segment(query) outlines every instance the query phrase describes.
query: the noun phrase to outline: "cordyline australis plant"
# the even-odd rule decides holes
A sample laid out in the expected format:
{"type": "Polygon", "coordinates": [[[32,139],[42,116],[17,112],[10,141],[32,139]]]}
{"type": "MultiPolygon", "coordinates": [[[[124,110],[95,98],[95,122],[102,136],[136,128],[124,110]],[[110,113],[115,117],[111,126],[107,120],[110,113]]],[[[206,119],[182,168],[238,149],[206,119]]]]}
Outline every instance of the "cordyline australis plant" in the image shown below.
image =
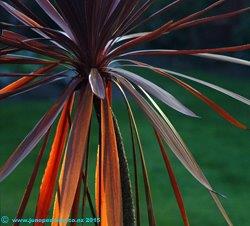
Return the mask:
{"type": "MultiPolygon", "coordinates": [[[[138,167],[141,166],[145,190],[149,225],[156,225],[144,155],[134,116],[126,95],[130,94],[152,124],[166,168],[168,172],[184,225],[189,225],[182,197],[168,157],[164,147],[165,142],[187,170],[208,190],[228,224],[232,225],[215,192],[174,127],[152,97],[160,100],[170,107],[188,116],[197,117],[195,113],[188,109],[169,93],[153,83],[132,72],[127,68],[134,67],[146,68],[173,81],[201,100],[227,121],[242,129],[246,129],[246,126],[233,117],[213,101],[181,79],[185,78],[216,90],[248,105],[250,101],[239,95],[210,83],[172,71],[153,66],[132,58],[142,56],[147,57],[165,55],[188,55],[250,66],[248,61],[219,54],[224,53],[249,50],[250,44],[210,49],[182,50],[164,49],[140,49],[140,44],[151,41],[175,31],[224,20],[248,12],[250,8],[241,9],[214,16],[204,16],[211,10],[222,4],[223,0],[217,1],[201,10],[175,21],[171,20],[149,32],[133,33],[134,28],[139,29],[141,25],[179,5],[182,1],[174,1],[145,19],[143,15],[155,1],[127,0],[60,0],[56,1],[42,0],[33,1],[41,8],[40,14],[54,22],[53,28],[46,24],[29,5],[20,0],[12,0],[8,2],[0,0],[0,5],[20,22],[14,25],[2,22],[0,64],[39,65],[39,68],[28,74],[1,72],[0,77],[13,77],[17,79],[0,90],[0,100],[64,79],[68,82],[62,94],[16,149],[0,170],[0,181],[4,180],[36,146],[40,141],[44,140],[17,214],[19,218],[23,216],[50,134],[53,123],[58,122],[46,168],[44,172],[35,212],[35,218],[43,219],[48,217],[49,213],[53,208],[53,218],[58,219],[77,218],[80,204],[84,208],[87,201],[94,216],[101,217],[100,225],[140,225],[140,210],[138,180],[138,167]],[[121,92],[127,107],[131,131],[134,175],[132,189],[126,158],[119,129],[112,110],[112,86],[117,86],[121,92]],[[99,124],[99,144],[97,151],[95,182],[95,205],[92,199],[92,195],[88,187],[88,163],[90,128],[92,117],[97,117],[99,124]],[[23,50],[32,52],[42,57],[31,57],[21,54],[23,50]],[[30,31],[27,37],[22,35],[23,31],[30,31]],[[140,50],[132,51],[136,47],[140,50]]],[[[66,225],[62,222],[51,225],[66,225]]]]}

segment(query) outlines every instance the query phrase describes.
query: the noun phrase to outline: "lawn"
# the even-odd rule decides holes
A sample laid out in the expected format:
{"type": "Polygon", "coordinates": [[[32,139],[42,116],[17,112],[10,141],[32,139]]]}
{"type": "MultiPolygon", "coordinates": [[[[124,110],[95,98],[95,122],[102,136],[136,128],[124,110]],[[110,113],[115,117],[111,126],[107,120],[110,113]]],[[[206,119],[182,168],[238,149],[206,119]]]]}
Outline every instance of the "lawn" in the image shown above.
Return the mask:
{"type": "MultiPolygon", "coordinates": [[[[250,226],[249,214],[250,204],[250,194],[249,190],[250,184],[250,146],[249,131],[243,131],[234,127],[212,112],[208,107],[174,84],[163,79],[157,79],[157,83],[167,89],[200,116],[200,119],[189,118],[178,113],[161,104],[162,108],[184,139],[216,191],[226,195],[228,199],[221,199],[235,225],[250,226]]],[[[150,124],[135,104],[133,105],[141,137],[148,169],[157,223],[161,226],[178,226],[182,224],[178,210],[165,168],[150,124]]],[[[0,103],[0,151],[1,155],[0,162],[2,164],[18,144],[35,124],[54,100],[26,100],[10,99],[0,103]]],[[[226,225],[207,192],[184,168],[176,158],[169,152],[176,175],[182,191],[190,221],[192,226],[221,226],[226,225]]],[[[1,215],[14,217],[26,185],[33,168],[38,149],[35,149],[0,186],[1,204],[1,215]]],[[[220,76],[215,74],[202,74],[195,72],[196,76],[212,82],[216,80],[219,85],[241,94],[249,98],[249,89],[250,79],[245,77],[220,76]]],[[[225,96],[194,84],[198,88],[223,106],[241,121],[247,123],[250,127],[250,108],[225,96]]],[[[128,122],[124,104],[121,98],[117,97],[114,101],[114,110],[117,116],[124,139],[130,167],[132,162],[128,122]]],[[[35,203],[37,199],[39,184],[46,162],[49,150],[47,150],[47,154],[43,159],[39,174],[25,216],[29,218],[34,216],[35,203]]],[[[91,178],[93,178],[95,164],[96,142],[97,136],[93,135],[91,144],[90,169],[91,178]]],[[[146,210],[142,215],[142,226],[146,225],[146,210]]],[[[144,72],[147,78],[154,78],[154,74],[144,72]]],[[[145,200],[141,198],[142,209],[145,210],[145,200]]],[[[96,123],[94,123],[92,131],[96,131],[96,123]]],[[[143,185],[141,180],[140,187],[143,193],[143,185]]],[[[93,182],[89,186],[93,191],[93,182]]]]}

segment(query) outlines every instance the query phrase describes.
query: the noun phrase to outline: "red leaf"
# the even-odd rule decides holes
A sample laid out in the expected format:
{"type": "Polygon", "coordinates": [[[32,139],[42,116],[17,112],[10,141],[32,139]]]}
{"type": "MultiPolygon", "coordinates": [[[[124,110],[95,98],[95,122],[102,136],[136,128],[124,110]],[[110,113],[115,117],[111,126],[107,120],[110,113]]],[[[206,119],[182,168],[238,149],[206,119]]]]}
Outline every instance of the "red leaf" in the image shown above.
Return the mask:
{"type": "Polygon", "coordinates": [[[155,56],[168,55],[189,55],[205,53],[218,53],[235,52],[249,50],[250,48],[250,44],[244,44],[246,45],[241,45],[228,47],[214,48],[207,49],[185,50],[166,50],[162,49],[148,50],[140,50],[126,53],[121,56],[145,56],[147,55],[152,56],[157,55],[155,56]]]}
{"type": "MultiPolygon", "coordinates": [[[[0,90],[0,95],[5,93],[14,91],[19,88],[22,87],[30,82],[36,78],[37,77],[29,76],[25,76],[12,83],[1,89],[0,90]]],[[[51,65],[43,67],[37,70],[30,74],[32,75],[33,73],[36,74],[41,74],[46,73],[54,69],[57,65],[58,64],[51,64],[51,65]]]]}
{"type": "Polygon", "coordinates": [[[167,154],[165,150],[161,139],[158,133],[155,131],[156,136],[159,144],[161,153],[165,163],[165,165],[167,169],[171,183],[172,187],[174,191],[175,196],[180,210],[184,225],[187,226],[189,226],[189,223],[185,208],[181,192],[178,185],[173,169],[172,169],[170,161],[167,154]]]}
{"type": "MultiPolygon", "coordinates": [[[[82,169],[83,160],[84,160],[89,130],[92,113],[93,99],[93,95],[89,86],[83,87],[80,92],[79,101],[77,107],[76,112],[70,133],[65,157],[65,163],[62,169],[60,179],[61,177],[60,196],[60,219],[68,219],[69,217],[76,193],[78,183],[82,169]]],[[[62,222],[60,225],[65,225],[67,224],[62,222]]]]}
{"type": "Polygon", "coordinates": [[[4,180],[18,165],[34,148],[46,133],[56,119],[62,108],[65,101],[72,93],[79,82],[79,80],[74,80],[69,86],[66,90],[50,109],[37,124],[34,128],[26,137],[12,154],[3,166],[1,167],[0,172],[0,181],[4,180]]]}
{"type": "Polygon", "coordinates": [[[37,204],[35,217],[38,219],[42,219],[47,217],[48,215],[52,200],[59,168],[61,160],[66,143],[68,132],[70,126],[69,117],[73,102],[73,98],[70,98],[65,105],[59,121],[54,139],[45,171],[40,188],[39,196],[37,204]]]}
{"type": "Polygon", "coordinates": [[[119,162],[117,146],[116,138],[112,115],[110,105],[107,99],[101,100],[101,144],[100,151],[98,155],[97,162],[96,193],[96,202],[97,216],[100,216],[102,226],[123,226],[122,207],[122,196],[120,174],[119,162]]]}
{"type": "Polygon", "coordinates": [[[141,62],[130,60],[128,61],[130,61],[137,65],[145,66],[146,67],[158,73],[163,76],[168,78],[172,80],[185,89],[201,100],[205,103],[223,118],[235,126],[242,129],[247,129],[246,125],[243,124],[236,119],[232,116],[226,111],[216,103],[188,84],[179,79],[178,79],[162,70],[156,67],[151,66],[147,64],[141,62]]]}
{"type": "MultiPolygon", "coordinates": [[[[22,218],[26,207],[31,193],[35,182],[35,180],[37,176],[39,168],[44,152],[45,152],[48,141],[49,136],[50,134],[50,130],[49,130],[46,135],[44,139],[44,142],[41,148],[35,163],[33,171],[27,186],[26,189],[26,190],[23,196],[21,204],[18,210],[18,212],[16,218],[22,218]]],[[[21,223],[17,223],[14,225],[18,225],[21,223]]]]}
{"type": "MultiPolygon", "coordinates": [[[[80,200],[81,188],[81,175],[80,173],[80,177],[79,179],[77,188],[75,197],[72,208],[71,213],[71,219],[76,219],[78,218],[79,204],[80,200]]],[[[73,222],[69,225],[74,226],[78,224],[77,222],[73,222]]]]}

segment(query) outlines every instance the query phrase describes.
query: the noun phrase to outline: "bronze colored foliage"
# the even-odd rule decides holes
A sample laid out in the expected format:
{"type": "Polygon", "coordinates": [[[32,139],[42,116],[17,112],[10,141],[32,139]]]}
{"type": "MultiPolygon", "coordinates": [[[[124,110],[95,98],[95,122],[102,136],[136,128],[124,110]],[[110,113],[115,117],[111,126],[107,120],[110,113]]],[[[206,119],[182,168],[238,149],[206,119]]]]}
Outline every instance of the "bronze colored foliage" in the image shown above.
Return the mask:
{"type": "MultiPolygon", "coordinates": [[[[142,110],[154,128],[160,151],[168,173],[184,225],[190,226],[179,186],[165,148],[164,143],[168,146],[183,165],[210,193],[226,221],[228,225],[233,225],[230,219],[219,200],[218,195],[208,181],[186,145],[167,117],[159,107],[152,97],[156,98],[182,114],[192,117],[199,117],[186,107],[173,95],[152,82],[133,72],[128,69],[132,67],[145,68],[171,80],[205,103],[223,118],[233,125],[246,130],[246,125],[233,117],[219,105],[189,84],[181,80],[184,78],[218,91],[245,104],[250,105],[250,100],[216,85],[170,70],[156,67],[134,58],[173,55],[184,55],[234,63],[249,67],[249,61],[220,54],[250,50],[250,44],[241,44],[234,46],[206,49],[142,49],[141,44],[152,41],[176,31],[232,18],[250,11],[249,7],[211,16],[205,15],[226,1],[220,0],[178,20],[170,20],[151,31],[134,33],[134,29],[139,30],[144,23],[150,23],[152,19],[182,6],[185,1],[180,0],[172,1],[145,19],[143,15],[157,0],[30,0],[40,8],[40,14],[36,14],[27,2],[19,0],[0,1],[0,5],[21,23],[14,24],[1,22],[0,48],[0,65],[18,64],[23,65],[35,65],[40,67],[28,74],[0,72],[0,77],[13,77],[15,81],[0,89],[0,100],[32,90],[62,80],[68,81],[64,91],[20,144],[0,169],[0,182],[7,178],[41,141],[45,141],[39,153],[34,169],[16,216],[22,218],[29,199],[50,133],[51,126],[58,124],[41,184],[35,214],[36,218],[48,218],[50,212],[53,208],[53,218],[65,219],[78,216],[79,205],[85,207],[87,200],[93,215],[101,218],[100,226],[127,226],[128,222],[132,225],[140,225],[140,210],[138,180],[138,171],[141,164],[145,191],[149,226],[157,225],[153,207],[153,203],[144,154],[136,122],[127,95],[128,93],[142,110]],[[112,108],[112,86],[117,86],[123,95],[128,111],[134,161],[134,188],[131,187],[126,155],[116,120],[112,108]],[[91,121],[93,117],[97,117],[99,124],[99,144],[96,148],[97,157],[95,183],[95,203],[88,187],[88,158],[91,121]],[[26,56],[23,51],[33,52],[37,57],[26,56]],[[29,31],[29,36],[24,36],[25,31],[29,31]],[[44,23],[45,16],[50,23],[44,23]],[[132,190],[136,192],[133,200],[132,190]],[[127,199],[130,203],[125,205],[127,199]],[[79,198],[83,195],[83,201],[79,198]]],[[[67,225],[62,222],[51,225],[67,225]]]]}

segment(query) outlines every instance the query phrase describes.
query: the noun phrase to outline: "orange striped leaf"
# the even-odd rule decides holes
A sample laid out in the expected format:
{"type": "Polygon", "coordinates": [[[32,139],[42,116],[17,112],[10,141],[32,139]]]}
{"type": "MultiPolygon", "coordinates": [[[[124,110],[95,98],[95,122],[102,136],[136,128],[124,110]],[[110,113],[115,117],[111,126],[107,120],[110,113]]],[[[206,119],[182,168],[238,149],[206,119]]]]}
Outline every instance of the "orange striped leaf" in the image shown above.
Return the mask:
{"type": "Polygon", "coordinates": [[[64,148],[65,148],[66,141],[69,128],[69,120],[68,116],[70,112],[72,105],[72,98],[70,98],[65,105],[64,109],[61,115],[57,128],[49,158],[42,181],[42,183],[40,187],[40,191],[35,216],[40,219],[45,218],[48,216],[49,211],[51,204],[55,187],[57,175],[58,175],[58,171],[60,164],[64,148]]]}
{"type": "MultiPolygon", "coordinates": [[[[74,119],[70,133],[69,139],[66,152],[65,163],[62,173],[61,189],[60,194],[60,212],[59,219],[67,219],[69,218],[72,207],[75,197],[78,183],[82,169],[82,164],[84,159],[91,118],[92,113],[93,99],[93,95],[89,85],[87,87],[83,87],[80,92],[79,100],[74,119]]],[[[66,222],[60,222],[59,225],[66,225],[66,222]]]]}
{"type": "Polygon", "coordinates": [[[123,226],[122,207],[122,196],[120,175],[119,160],[117,146],[116,138],[112,115],[109,102],[106,98],[105,100],[101,101],[101,142],[100,151],[98,155],[97,162],[98,162],[97,166],[96,189],[97,190],[96,197],[97,215],[99,215],[101,219],[101,226],[123,226]]]}
{"type": "MultiPolygon", "coordinates": [[[[0,94],[2,94],[13,91],[27,84],[36,78],[37,77],[29,76],[25,76],[12,83],[1,89],[0,90],[0,94]]],[[[40,68],[32,73],[31,72],[31,76],[33,73],[36,74],[42,74],[48,72],[53,69],[58,65],[56,64],[51,64],[51,65],[40,68]]]]}

